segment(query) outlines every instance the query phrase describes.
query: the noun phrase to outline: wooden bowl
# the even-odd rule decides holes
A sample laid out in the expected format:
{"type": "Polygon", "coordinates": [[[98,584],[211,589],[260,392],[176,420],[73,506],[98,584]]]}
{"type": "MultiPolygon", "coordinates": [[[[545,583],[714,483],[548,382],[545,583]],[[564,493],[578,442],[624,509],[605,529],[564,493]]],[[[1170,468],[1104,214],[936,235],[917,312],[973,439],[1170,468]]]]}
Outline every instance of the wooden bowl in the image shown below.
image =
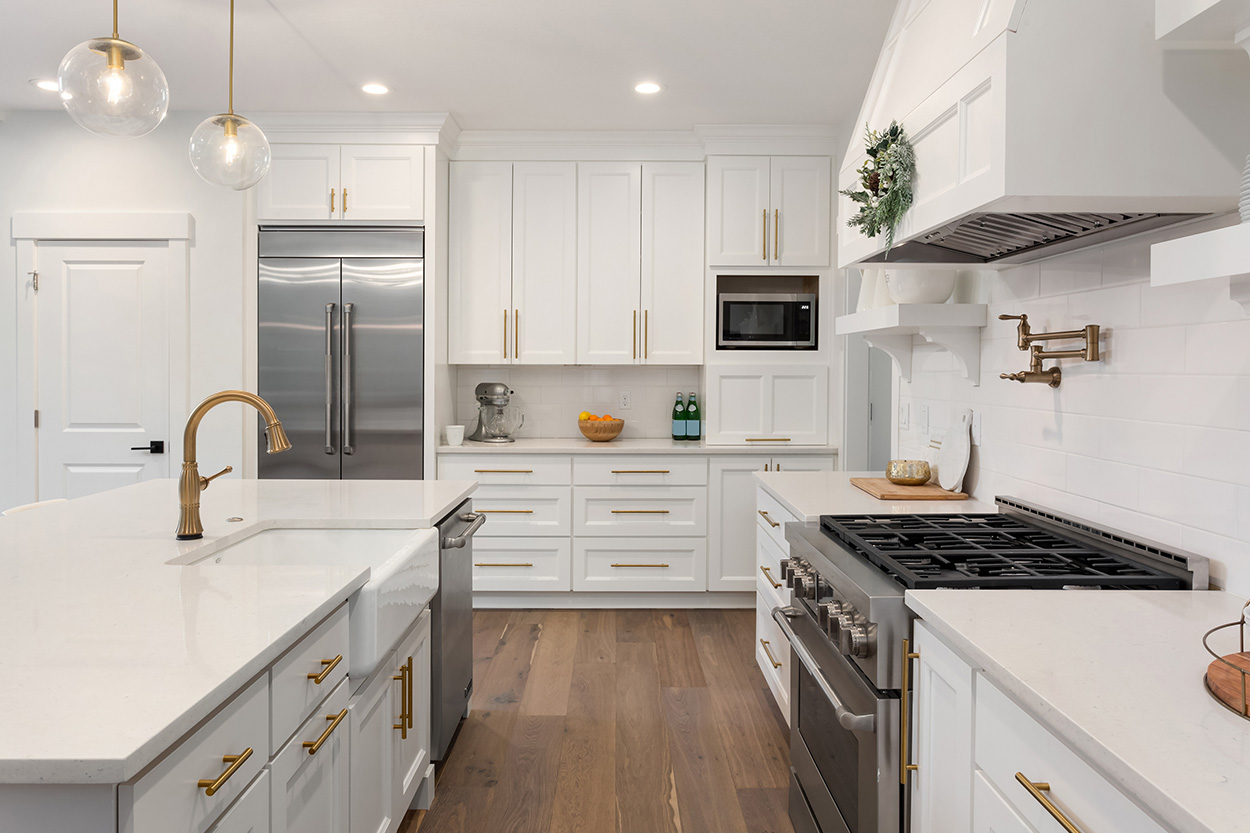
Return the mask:
{"type": "Polygon", "coordinates": [[[621,434],[625,420],[619,419],[611,420],[579,420],[578,425],[581,432],[587,439],[597,442],[606,442],[614,439],[621,434]]]}

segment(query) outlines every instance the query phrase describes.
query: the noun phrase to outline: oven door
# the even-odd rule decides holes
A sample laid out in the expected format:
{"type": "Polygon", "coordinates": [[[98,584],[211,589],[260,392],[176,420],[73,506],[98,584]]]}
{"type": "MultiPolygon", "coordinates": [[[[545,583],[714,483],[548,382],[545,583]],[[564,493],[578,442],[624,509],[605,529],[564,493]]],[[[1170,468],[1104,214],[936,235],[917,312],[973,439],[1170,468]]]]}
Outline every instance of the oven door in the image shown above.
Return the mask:
{"type": "Polygon", "coordinates": [[[815,313],[816,303],[814,294],[798,293],[722,293],[718,298],[718,348],[768,348],[803,349],[816,347],[815,313]]]}
{"type": "Polygon", "coordinates": [[[809,613],[800,608],[776,608],[772,613],[790,641],[794,659],[791,670],[791,760],[793,775],[790,804],[794,828],[830,833],[901,833],[903,792],[898,776],[898,741],[899,699],[895,694],[878,692],[849,661],[833,650],[832,644],[809,613]],[[804,807],[811,814],[803,818],[804,807]]]}

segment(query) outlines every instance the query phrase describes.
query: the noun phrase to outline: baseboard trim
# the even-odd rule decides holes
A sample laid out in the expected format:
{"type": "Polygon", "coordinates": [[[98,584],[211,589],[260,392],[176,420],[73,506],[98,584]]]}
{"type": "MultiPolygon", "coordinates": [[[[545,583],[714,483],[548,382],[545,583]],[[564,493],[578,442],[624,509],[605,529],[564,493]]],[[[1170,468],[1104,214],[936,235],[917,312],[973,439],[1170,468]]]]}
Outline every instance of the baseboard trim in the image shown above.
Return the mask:
{"type": "Polygon", "coordinates": [[[547,592],[532,592],[528,593],[475,591],[473,595],[474,609],[649,609],[653,608],[666,609],[680,608],[691,609],[746,609],[755,607],[756,596],[754,592],[654,593],[547,592]]]}

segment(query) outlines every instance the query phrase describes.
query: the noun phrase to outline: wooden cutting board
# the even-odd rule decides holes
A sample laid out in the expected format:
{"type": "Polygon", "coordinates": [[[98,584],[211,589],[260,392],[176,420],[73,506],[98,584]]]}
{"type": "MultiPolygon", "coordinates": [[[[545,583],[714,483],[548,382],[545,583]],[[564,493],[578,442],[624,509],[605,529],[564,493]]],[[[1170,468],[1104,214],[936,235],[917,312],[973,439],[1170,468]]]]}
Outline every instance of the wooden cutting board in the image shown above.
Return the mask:
{"type": "MultiPolygon", "coordinates": [[[[1250,686],[1243,690],[1242,675],[1235,669],[1218,660],[1210,663],[1206,676],[1207,686],[1210,692],[1231,709],[1243,714],[1250,709],[1250,686]]],[[[1223,659],[1250,673],[1250,652],[1227,655],[1223,659]]]]}
{"type": "Polygon", "coordinates": [[[880,500],[966,500],[969,496],[961,492],[950,492],[933,483],[917,486],[897,485],[884,478],[853,478],[849,481],[857,487],[880,500]]]}

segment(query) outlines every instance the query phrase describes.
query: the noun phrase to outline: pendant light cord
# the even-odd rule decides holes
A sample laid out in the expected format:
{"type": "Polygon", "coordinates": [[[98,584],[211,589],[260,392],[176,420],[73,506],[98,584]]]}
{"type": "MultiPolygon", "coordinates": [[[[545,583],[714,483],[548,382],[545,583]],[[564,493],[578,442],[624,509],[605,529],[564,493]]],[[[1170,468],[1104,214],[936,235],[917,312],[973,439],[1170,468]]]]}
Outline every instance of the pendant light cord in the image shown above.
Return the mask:
{"type": "Polygon", "coordinates": [[[230,0],[230,21],[229,44],[229,72],[228,113],[233,116],[233,68],[234,46],[234,0],[230,0]]]}
{"type": "Polygon", "coordinates": [[[118,0],[113,0],[113,32],[112,36],[114,40],[119,39],[118,28],[118,0]]]}

